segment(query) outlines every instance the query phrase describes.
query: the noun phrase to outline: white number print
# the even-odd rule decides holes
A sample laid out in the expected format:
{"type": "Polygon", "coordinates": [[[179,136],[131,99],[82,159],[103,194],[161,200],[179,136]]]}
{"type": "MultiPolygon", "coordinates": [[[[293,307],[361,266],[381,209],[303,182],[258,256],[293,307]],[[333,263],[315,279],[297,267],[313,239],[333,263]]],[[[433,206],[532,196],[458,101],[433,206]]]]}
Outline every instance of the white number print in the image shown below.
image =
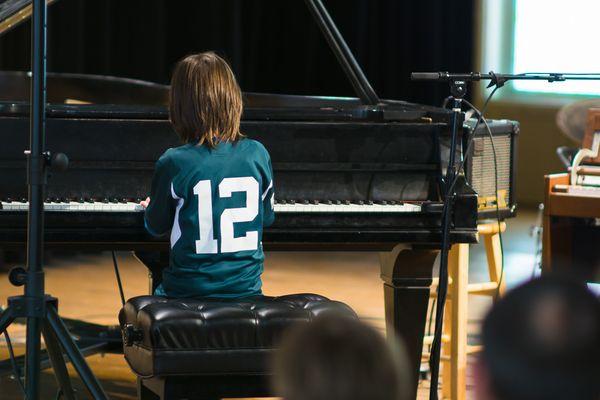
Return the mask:
{"type": "Polygon", "coordinates": [[[212,207],[212,199],[211,184],[210,180],[201,180],[193,187],[193,192],[198,198],[198,211],[199,233],[199,239],[195,242],[197,254],[218,254],[217,241],[214,237],[212,207]]]}
{"type": "MultiPolygon", "coordinates": [[[[259,211],[259,183],[254,177],[240,177],[236,178],[224,178],[218,186],[220,198],[230,198],[234,192],[246,192],[246,207],[225,209],[221,215],[220,220],[221,244],[221,252],[225,253],[249,250],[256,250],[258,246],[258,231],[248,231],[244,236],[234,237],[234,223],[249,222],[255,219],[259,211]]],[[[193,192],[198,198],[199,240],[195,241],[197,254],[218,254],[218,246],[217,241],[214,237],[213,221],[212,190],[210,180],[201,180],[194,186],[193,192]]]]}
{"type": "Polygon", "coordinates": [[[256,250],[258,247],[258,231],[250,231],[246,232],[245,236],[234,237],[234,223],[239,222],[249,222],[255,219],[258,214],[259,208],[258,200],[259,198],[259,185],[256,179],[252,177],[241,177],[239,178],[225,178],[219,185],[219,194],[220,198],[231,197],[233,192],[246,192],[246,207],[238,208],[225,209],[221,215],[220,223],[221,233],[221,252],[225,253],[249,250],[256,250]]]}

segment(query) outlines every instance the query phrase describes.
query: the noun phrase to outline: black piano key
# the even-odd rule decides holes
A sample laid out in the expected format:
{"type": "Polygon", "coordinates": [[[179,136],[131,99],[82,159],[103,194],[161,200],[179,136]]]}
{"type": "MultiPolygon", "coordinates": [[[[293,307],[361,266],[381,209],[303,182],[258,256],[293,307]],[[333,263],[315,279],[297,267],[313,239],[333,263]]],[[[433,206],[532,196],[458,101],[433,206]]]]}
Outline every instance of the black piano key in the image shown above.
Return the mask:
{"type": "Polygon", "coordinates": [[[12,198],[6,198],[4,201],[7,203],[11,203],[12,202],[12,198]]]}

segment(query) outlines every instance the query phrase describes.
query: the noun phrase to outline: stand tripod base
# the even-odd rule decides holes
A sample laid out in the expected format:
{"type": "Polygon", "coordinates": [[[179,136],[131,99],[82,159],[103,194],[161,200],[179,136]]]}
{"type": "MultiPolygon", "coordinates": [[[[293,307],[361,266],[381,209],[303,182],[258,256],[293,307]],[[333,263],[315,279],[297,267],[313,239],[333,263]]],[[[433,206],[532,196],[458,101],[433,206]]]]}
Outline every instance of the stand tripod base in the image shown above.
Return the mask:
{"type": "MultiPolygon", "coordinates": [[[[81,353],[84,357],[88,357],[97,354],[113,353],[118,354],[122,353],[122,340],[119,325],[106,326],[74,319],[62,318],[64,323],[74,340],[81,353]]],[[[0,378],[14,374],[10,360],[0,361],[0,378]]],[[[52,367],[47,349],[42,349],[40,355],[40,369],[44,370],[52,367]]],[[[19,368],[24,368],[25,362],[25,356],[17,356],[14,361],[19,368]]],[[[4,311],[0,308],[0,315],[4,311]]],[[[15,323],[19,323],[18,319],[15,323]]]]}
{"type": "MultiPolygon", "coordinates": [[[[49,296],[45,296],[45,313],[37,318],[41,318],[42,333],[46,342],[47,354],[54,371],[60,389],[65,399],[74,400],[75,396],[67,370],[64,353],[67,355],[91,396],[97,400],[103,400],[108,399],[99,382],[87,364],[83,355],[71,336],[65,324],[57,314],[57,300],[49,296]]],[[[29,317],[26,313],[28,298],[24,296],[16,296],[8,299],[9,307],[0,314],[0,332],[4,331],[16,318],[29,317]]],[[[26,382],[26,385],[39,384],[39,382],[26,382]]]]}

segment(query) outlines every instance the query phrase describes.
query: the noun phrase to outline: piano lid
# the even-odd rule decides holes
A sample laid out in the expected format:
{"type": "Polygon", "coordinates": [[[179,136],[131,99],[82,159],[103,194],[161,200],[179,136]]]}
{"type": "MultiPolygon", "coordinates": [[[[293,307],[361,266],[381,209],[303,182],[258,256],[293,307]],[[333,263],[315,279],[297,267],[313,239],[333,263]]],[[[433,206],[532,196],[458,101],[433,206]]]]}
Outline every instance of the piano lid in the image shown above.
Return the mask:
{"type": "MultiPolygon", "coordinates": [[[[244,92],[244,120],[282,121],[356,121],[448,122],[449,111],[443,109],[394,100],[380,100],[374,91],[324,6],[321,0],[305,0],[306,4],[354,89],[358,97],[302,96],[244,92]]],[[[116,118],[168,119],[167,107],[169,86],[140,80],[110,76],[48,72],[47,77],[47,101],[51,104],[47,109],[47,117],[116,118]]],[[[30,74],[22,71],[0,71],[0,116],[10,116],[29,114],[30,74]]],[[[31,16],[31,0],[0,0],[0,34],[31,16]]],[[[46,0],[48,5],[57,0],[46,0]]]]}
{"type": "MultiPolygon", "coordinates": [[[[0,35],[1,35],[15,27],[30,18],[32,11],[32,0],[0,0],[0,35]]],[[[57,0],[46,0],[48,6],[57,0]]]]}
{"type": "MultiPolygon", "coordinates": [[[[50,104],[47,108],[47,117],[114,118],[168,119],[167,104],[169,86],[141,80],[111,76],[48,72],[47,77],[47,100],[50,104]]],[[[437,121],[447,118],[448,111],[434,107],[394,100],[381,100],[377,106],[365,105],[357,98],[345,97],[285,95],[263,93],[243,92],[244,110],[243,120],[267,120],[330,121],[334,120],[355,121],[420,121],[424,118],[430,118],[437,121]]],[[[0,93],[0,116],[10,116],[25,115],[29,113],[30,73],[22,71],[0,71],[0,85],[3,89],[0,93]]]]}
{"type": "MultiPolygon", "coordinates": [[[[380,103],[380,99],[375,92],[345,41],[321,0],[305,0],[307,6],[312,16],[320,29],[357,95],[363,105],[376,105],[380,103]]],[[[0,0],[0,35],[8,31],[29,18],[32,12],[32,0],[0,0]]],[[[46,0],[47,4],[52,4],[55,0],[46,0]]]]}

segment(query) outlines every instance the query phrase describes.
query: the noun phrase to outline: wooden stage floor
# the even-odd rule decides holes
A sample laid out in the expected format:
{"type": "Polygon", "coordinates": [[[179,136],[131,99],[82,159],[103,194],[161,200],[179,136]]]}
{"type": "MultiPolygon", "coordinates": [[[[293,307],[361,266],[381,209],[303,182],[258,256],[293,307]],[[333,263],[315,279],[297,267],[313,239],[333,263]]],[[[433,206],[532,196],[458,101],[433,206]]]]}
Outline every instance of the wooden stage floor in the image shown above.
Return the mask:
{"type": "MultiPolygon", "coordinates": [[[[382,286],[379,276],[378,256],[374,253],[267,253],[263,278],[265,294],[276,295],[298,292],[314,292],[345,302],[352,306],[364,320],[384,332],[384,316],[382,286]]],[[[106,324],[116,324],[118,312],[121,306],[110,254],[97,254],[55,255],[46,267],[47,292],[59,298],[59,311],[62,316],[106,324]]],[[[535,221],[535,212],[520,211],[519,217],[510,221],[504,238],[505,256],[505,276],[509,287],[531,276],[534,262],[534,241],[529,235],[529,229],[535,221]]],[[[108,354],[92,356],[87,359],[94,372],[99,378],[111,399],[135,399],[135,379],[121,355],[108,354]]],[[[147,293],[148,283],[145,268],[128,253],[118,253],[120,267],[126,298],[147,293]]],[[[469,327],[470,341],[476,342],[479,330],[479,323],[490,304],[490,300],[471,297],[469,305],[469,327]]],[[[474,282],[488,279],[483,246],[477,245],[471,247],[470,281],[474,282]]],[[[8,377],[0,378],[0,400],[23,399],[17,383],[8,377]]],[[[25,329],[23,325],[12,325],[9,331],[18,355],[24,351],[25,329]]],[[[7,296],[20,294],[21,289],[10,286],[6,277],[6,270],[0,273],[0,304],[5,304],[7,296]]],[[[56,385],[51,371],[43,371],[43,399],[54,399],[56,394],[56,385]]],[[[428,380],[421,382],[418,399],[427,399],[428,380]]],[[[76,378],[74,382],[79,391],[79,398],[87,398],[87,394],[80,381],[76,378]]],[[[2,337],[0,343],[0,358],[5,359],[7,355],[6,346],[2,337]]],[[[469,378],[468,398],[472,398],[472,382],[469,378]]],[[[469,363],[473,365],[474,356],[470,356],[469,363]]]]}

